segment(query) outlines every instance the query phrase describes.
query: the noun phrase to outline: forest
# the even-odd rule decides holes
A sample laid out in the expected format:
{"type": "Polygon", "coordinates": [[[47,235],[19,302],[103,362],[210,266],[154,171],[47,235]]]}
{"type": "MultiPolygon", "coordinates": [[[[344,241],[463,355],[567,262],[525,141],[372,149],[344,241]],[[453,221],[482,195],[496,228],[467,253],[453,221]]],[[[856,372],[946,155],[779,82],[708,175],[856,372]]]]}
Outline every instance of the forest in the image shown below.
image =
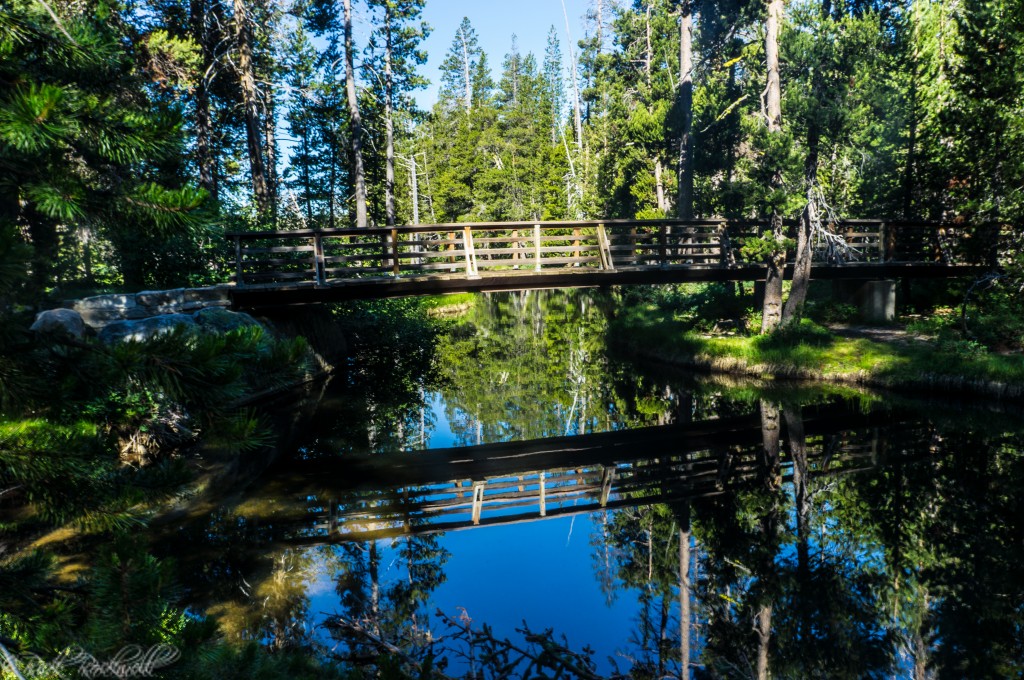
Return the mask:
{"type": "Polygon", "coordinates": [[[508,46],[481,45],[468,18],[462,21],[443,63],[438,100],[428,112],[417,108],[413,95],[423,86],[424,0],[367,0],[224,3],[213,0],[129,3],[5,0],[0,29],[0,168],[0,211],[5,249],[31,259],[28,298],[78,286],[151,287],[227,279],[222,231],[236,229],[355,226],[494,220],[679,217],[745,217],[896,218],[1018,225],[1024,207],[1024,11],[1019,0],[754,2],[731,0],[593,1],[585,19],[586,34],[573,45],[552,25],[544,55],[521,53],[513,35],[508,46]]]}

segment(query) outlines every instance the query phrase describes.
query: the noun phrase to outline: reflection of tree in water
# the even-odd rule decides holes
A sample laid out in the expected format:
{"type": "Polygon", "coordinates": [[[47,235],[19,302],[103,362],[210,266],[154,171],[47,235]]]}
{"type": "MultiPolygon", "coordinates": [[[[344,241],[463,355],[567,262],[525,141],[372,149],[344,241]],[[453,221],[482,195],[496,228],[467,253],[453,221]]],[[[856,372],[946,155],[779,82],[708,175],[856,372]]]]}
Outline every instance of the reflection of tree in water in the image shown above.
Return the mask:
{"type": "Polygon", "coordinates": [[[480,296],[471,310],[450,332],[440,346],[440,364],[450,384],[445,391],[448,418],[459,444],[466,445],[606,431],[626,426],[662,424],[673,421],[680,410],[692,410],[692,401],[680,395],[662,378],[640,374],[630,365],[608,359],[608,309],[602,294],[591,291],[528,291],[480,296]]]}
{"type": "Polygon", "coordinates": [[[452,385],[446,393],[447,414],[459,442],[465,444],[537,438],[564,434],[606,430],[617,416],[607,408],[607,362],[604,356],[604,334],[607,324],[603,312],[592,302],[590,293],[575,291],[528,291],[481,296],[472,310],[451,333],[441,349],[442,362],[452,385]]]}
{"type": "Polygon", "coordinates": [[[407,536],[392,542],[374,540],[362,543],[346,543],[335,550],[330,565],[342,609],[327,622],[333,638],[345,643],[350,657],[363,663],[371,662],[383,649],[399,650],[410,659],[425,662],[433,653],[431,618],[427,604],[432,592],[446,580],[443,567],[451,554],[440,544],[441,535],[407,536]]]}
{"type": "Polygon", "coordinates": [[[655,677],[664,672],[701,677],[883,677],[901,668],[917,679],[948,674],[958,677],[1007,677],[1020,671],[1021,612],[1016,600],[992,593],[1020,593],[1022,545],[1007,539],[1020,533],[1022,521],[1016,492],[1022,480],[1021,437],[954,429],[897,425],[876,436],[806,436],[799,403],[761,403],[763,435],[760,484],[734,493],[698,499],[692,503],[692,538],[687,537],[686,505],[633,508],[595,517],[594,557],[596,577],[610,599],[617,593],[634,593],[642,607],[633,628],[632,677],[655,677]],[[870,441],[880,469],[874,473],[846,476],[823,474],[826,465],[842,466],[843,450],[870,441]],[[678,595],[680,616],[673,621],[668,602],[678,595]],[[677,665],[687,650],[690,669],[677,665]],[[679,652],[668,649],[668,639],[678,640],[679,652]],[[693,583],[692,598],[679,584],[693,583]]]}

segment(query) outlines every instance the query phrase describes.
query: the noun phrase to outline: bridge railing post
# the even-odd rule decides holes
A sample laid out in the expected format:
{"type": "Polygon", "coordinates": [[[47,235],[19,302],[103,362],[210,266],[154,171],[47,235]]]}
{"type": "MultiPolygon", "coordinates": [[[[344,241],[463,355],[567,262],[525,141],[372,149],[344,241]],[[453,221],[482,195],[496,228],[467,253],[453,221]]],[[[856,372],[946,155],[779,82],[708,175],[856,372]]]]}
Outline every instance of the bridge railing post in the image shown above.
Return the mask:
{"type": "Polygon", "coordinates": [[[668,263],[667,252],[667,241],[668,233],[666,224],[663,223],[659,225],[659,267],[666,267],[668,263]]]}
{"type": "Polygon", "coordinates": [[[326,285],[326,270],[324,253],[323,248],[322,235],[318,233],[313,236],[314,257],[313,255],[314,269],[314,280],[317,285],[326,285]]]}
{"type": "Polygon", "coordinates": [[[467,226],[463,231],[466,274],[467,278],[479,278],[473,241],[471,228],[467,226]]]}
{"type": "Polygon", "coordinates": [[[485,493],[486,484],[486,480],[481,481],[473,481],[473,488],[472,505],[471,517],[473,525],[478,525],[480,522],[485,493]]]}
{"type": "Polygon", "coordinates": [[[604,223],[597,225],[597,232],[598,242],[601,258],[602,269],[614,272],[615,268],[610,249],[610,243],[604,223]]]}
{"type": "Polygon", "coordinates": [[[719,241],[719,260],[722,267],[728,268],[735,264],[732,249],[732,242],[730,233],[728,223],[723,221],[719,224],[717,229],[719,241]]]}
{"type": "Polygon", "coordinates": [[[400,272],[399,245],[398,230],[392,227],[391,234],[392,256],[392,272],[395,277],[400,277],[400,272]]]}
{"type": "Polygon", "coordinates": [[[546,472],[540,472],[538,476],[539,492],[539,515],[544,518],[547,515],[546,500],[546,472]]]}
{"type": "Polygon", "coordinates": [[[236,271],[236,286],[244,288],[245,284],[243,270],[242,257],[241,236],[237,235],[234,237],[235,245],[236,271]]]}
{"type": "Polygon", "coordinates": [[[539,224],[534,224],[534,270],[538,272],[541,271],[541,228],[539,224]]]}

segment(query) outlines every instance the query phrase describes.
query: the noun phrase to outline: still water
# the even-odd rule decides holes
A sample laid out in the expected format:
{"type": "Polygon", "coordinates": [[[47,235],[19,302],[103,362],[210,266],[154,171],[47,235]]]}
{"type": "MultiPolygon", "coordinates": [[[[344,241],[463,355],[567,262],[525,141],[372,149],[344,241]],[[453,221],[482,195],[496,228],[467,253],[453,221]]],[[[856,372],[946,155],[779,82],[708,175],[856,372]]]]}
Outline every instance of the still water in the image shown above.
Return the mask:
{"type": "Polygon", "coordinates": [[[921,401],[837,388],[791,387],[701,377],[631,362],[608,349],[615,301],[589,292],[486,295],[442,332],[436,348],[416,337],[380,338],[379,348],[324,387],[277,461],[243,492],[231,495],[215,511],[175,528],[170,548],[181,561],[193,604],[217,617],[225,633],[280,648],[300,645],[366,667],[368,677],[391,665],[454,677],[865,677],[1019,677],[1024,670],[1024,417],[1012,408],[937,400],[921,401]]]}

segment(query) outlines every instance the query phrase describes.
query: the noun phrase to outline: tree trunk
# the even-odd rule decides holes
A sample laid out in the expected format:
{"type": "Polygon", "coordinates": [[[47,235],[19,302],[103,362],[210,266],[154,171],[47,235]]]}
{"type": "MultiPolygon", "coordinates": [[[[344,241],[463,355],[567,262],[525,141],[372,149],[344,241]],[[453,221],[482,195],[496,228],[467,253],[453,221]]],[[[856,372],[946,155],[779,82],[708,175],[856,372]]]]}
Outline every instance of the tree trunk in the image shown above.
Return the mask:
{"type": "MultiPolygon", "coordinates": [[[[654,56],[653,52],[652,25],[652,4],[647,4],[645,18],[645,33],[646,47],[644,57],[644,71],[647,88],[648,104],[652,98],[652,73],[654,56]]],[[[655,202],[657,210],[663,214],[667,214],[667,206],[665,198],[662,161],[655,150],[653,159],[655,186],[655,202]]]]}
{"type": "Polygon", "coordinates": [[[793,464],[793,481],[797,544],[797,582],[799,590],[798,611],[799,638],[809,635],[811,627],[810,614],[810,598],[815,596],[811,588],[810,559],[810,512],[811,508],[808,491],[808,467],[806,437],[800,406],[788,404],[784,411],[784,416],[787,427],[789,446],[793,464]]]}
{"type": "Polygon", "coordinates": [[[264,119],[266,158],[266,173],[269,207],[272,220],[276,224],[278,211],[279,191],[279,186],[277,170],[276,119],[276,110],[273,86],[269,84],[266,95],[267,99],[266,112],[264,119]]]}
{"type": "Polygon", "coordinates": [[[654,172],[655,178],[656,200],[656,208],[664,215],[668,213],[668,207],[665,196],[664,181],[664,174],[662,162],[660,158],[656,158],[654,172]]]}
{"type": "MultiPolygon", "coordinates": [[[[780,410],[777,404],[762,400],[760,404],[763,450],[762,483],[767,492],[774,494],[781,486],[780,429],[780,410]]],[[[769,588],[762,596],[763,602],[756,616],[755,630],[758,640],[756,667],[756,677],[760,680],[766,680],[769,676],[769,655],[772,613],[773,607],[769,588]]],[[[778,504],[773,502],[771,507],[765,509],[761,522],[762,539],[767,546],[775,546],[779,518],[778,504]]],[[[766,550],[763,558],[758,560],[756,577],[763,582],[770,582],[769,577],[774,569],[774,549],[770,552],[766,550]]]]}
{"type": "Polygon", "coordinates": [[[771,631],[772,607],[770,603],[760,608],[756,617],[756,626],[755,630],[758,638],[758,644],[756,666],[756,674],[757,680],[767,680],[769,677],[769,651],[771,631]]]}
{"type": "Polygon", "coordinates": [[[338,149],[336,129],[332,128],[331,143],[328,145],[330,150],[330,161],[328,206],[329,216],[328,225],[332,230],[336,225],[336,199],[337,185],[338,163],[338,149]]]}
{"type": "Polygon", "coordinates": [[[413,224],[416,225],[420,224],[419,209],[418,174],[415,153],[410,158],[410,175],[412,207],[412,216],[413,224]]]}
{"type": "Polygon", "coordinates": [[[460,34],[463,50],[464,105],[467,115],[471,112],[472,104],[472,83],[470,71],[470,60],[467,39],[460,25],[460,34]]]}
{"type": "Polygon", "coordinates": [[[365,174],[362,153],[362,126],[355,83],[354,60],[352,34],[352,0],[343,0],[346,85],[346,91],[349,110],[351,129],[351,143],[353,158],[353,178],[355,191],[356,213],[356,227],[368,227],[366,202],[367,198],[365,174]]]}
{"type": "MultiPolygon", "coordinates": [[[[773,134],[782,134],[781,91],[779,69],[779,46],[778,39],[784,11],[784,0],[769,0],[765,42],[767,73],[767,85],[765,95],[765,110],[769,132],[773,134]]],[[[784,250],[770,255],[767,264],[764,301],[762,312],[762,333],[770,332],[780,324],[782,317],[782,279],[785,256],[784,250]]],[[[785,237],[782,216],[777,207],[773,207],[770,223],[772,236],[777,244],[781,244],[785,237]]],[[[772,168],[771,190],[779,190],[782,186],[782,168],[772,168]]]]}
{"type": "Polygon", "coordinates": [[[310,166],[311,160],[309,138],[309,124],[303,126],[301,143],[304,161],[302,167],[302,172],[303,192],[305,200],[305,208],[307,220],[307,227],[312,228],[313,220],[313,190],[310,172],[310,166]]]}
{"type": "Polygon", "coordinates": [[[574,125],[575,129],[577,150],[581,152],[583,147],[582,130],[581,98],[579,88],[577,69],[577,65],[568,16],[564,0],[562,0],[562,7],[565,20],[571,69],[570,76],[573,86],[574,125]]]}
{"type": "Polygon", "coordinates": [[[692,121],[693,86],[692,75],[693,68],[692,57],[692,15],[691,0],[680,0],[680,66],[679,103],[681,122],[680,144],[679,146],[677,215],[682,219],[693,219],[694,183],[692,121]]]}
{"type": "Polygon", "coordinates": [[[263,151],[261,142],[263,134],[260,122],[257,91],[252,55],[251,39],[248,14],[243,0],[233,0],[235,39],[239,55],[237,69],[242,96],[251,178],[254,198],[260,213],[265,213],[269,208],[269,197],[263,151]]]}
{"type": "Polygon", "coordinates": [[[789,296],[783,309],[782,320],[784,324],[797,323],[801,320],[809,286],[812,260],[811,241],[813,225],[818,219],[816,198],[815,194],[818,165],[820,137],[820,129],[812,111],[812,118],[808,127],[808,153],[805,166],[805,180],[807,188],[807,201],[798,224],[797,242],[793,278],[789,296]]]}
{"type": "MultiPolygon", "coordinates": [[[[797,247],[793,278],[789,297],[784,308],[782,321],[784,324],[797,323],[801,320],[809,286],[812,254],[811,249],[811,240],[814,223],[818,220],[816,194],[821,132],[819,119],[820,103],[824,86],[820,68],[816,68],[812,77],[811,90],[811,106],[808,117],[807,155],[805,163],[806,204],[798,224],[797,247]]],[[[831,13],[831,0],[823,0],[821,10],[822,19],[828,21],[831,13]]]]}
{"type": "MultiPolygon", "coordinates": [[[[680,680],[690,680],[690,661],[691,614],[691,586],[689,574],[690,558],[690,528],[688,520],[685,527],[679,530],[680,551],[679,582],[680,594],[680,680]]],[[[687,521],[689,518],[689,508],[687,508],[687,521]]]]}
{"type": "Polygon", "coordinates": [[[391,7],[390,3],[384,3],[385,64],[385,103],[386,157],[385,204],[386,224],[393,227],[396,223],[395,190],[395,162],[394,139],[393,102],[393,92],[392,53],[393,45],[391,7]]]}
{"type": "Polygon", "coordinates": [[[195,153],[199,179],[199,186],[210,194],[212,198],[217,199],[213,168],[213,159],[211,149],[211,131],[210,102],[207,73],[212,63],[211,33],[208,29],[207,25],[205,0],[191,0],[190,5],[192,36],[201,51],[201,74],[197,81],[195,92],[195,126],[196,142],[195,153]]]}
{"type": "Polygon", "coordinates": [[[379,572],[380,558],[376,540],[371,540],[369,547],[369,556],[370,602],[371,630],[376,637],[380,638],[381,634],[380,621],[381,623],[380,608],[380,583],[379,572]]]}
{"type": "Polygon", "coordinates": [[[911,63],[909,102],[909,130],[907,146],[907,157],[904,170],[903,185],[903,195],[902,216],[907,221],[913,218],[913,201],[916,155],[916,144],[918,117],[917,76],[917,49],[915,45],[911,63]]]}

